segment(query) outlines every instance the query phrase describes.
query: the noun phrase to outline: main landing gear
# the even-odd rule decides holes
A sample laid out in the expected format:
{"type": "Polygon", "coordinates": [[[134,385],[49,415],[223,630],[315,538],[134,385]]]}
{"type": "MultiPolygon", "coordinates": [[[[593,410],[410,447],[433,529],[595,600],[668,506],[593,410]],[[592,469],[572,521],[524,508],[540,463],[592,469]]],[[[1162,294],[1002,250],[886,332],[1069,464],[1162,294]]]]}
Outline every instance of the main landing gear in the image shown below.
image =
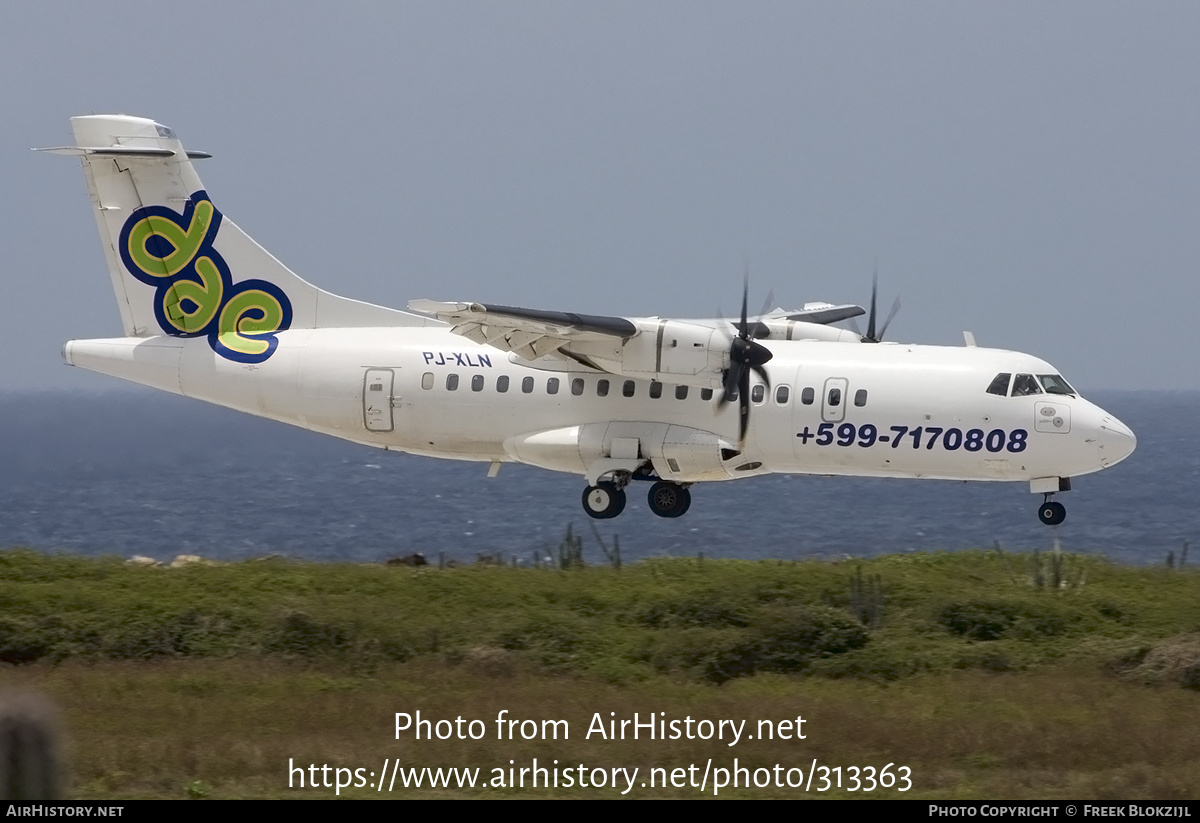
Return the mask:
{"type": "Polygon", "coordinates": [[[659,481],[654,483],[648,494],[648,500],[649,508],[655,515],[666,518],[676,518],[681,516],[689,509],[691,501],[690,491],[686,487],[673,483],[659,481]]]}
{"type": "Polygon", "coordinates": [[[1044,501],[1039,508],[1038,512],[1038,516],[1042,523],[1051,526],[1056,526],[1060,524],[1065,520],[1066,514],[1064,505],[1051,499],[1052,494],[1046,494],[1044,501]]]}
{"type": "Polygon", "coordinates": [[[586,487],[582,496],[582,501],[585,512],[594,519],[608,519],[616,517],[624,510],[626,503],[626,495],[623,489],[613,482],[600,482],[596,485],[586,487]]]}
{"type": "MultiPolygon", "coordinates": [[[[626,475],[617,477],[615,481],[602,481],[593,486],[586,487],[582,496],[583,509],[591,517],[597,519],[611,519],[622,513],[626,504],[625,486],[633,479],[649,479],[626,475]]],[[[679,484],[658,480],[650,488],[647,500],[651,512],[660,517],[669,518],[678,518],[688,511],[691,501],[691,495],[687,487],[679,484]]]]}

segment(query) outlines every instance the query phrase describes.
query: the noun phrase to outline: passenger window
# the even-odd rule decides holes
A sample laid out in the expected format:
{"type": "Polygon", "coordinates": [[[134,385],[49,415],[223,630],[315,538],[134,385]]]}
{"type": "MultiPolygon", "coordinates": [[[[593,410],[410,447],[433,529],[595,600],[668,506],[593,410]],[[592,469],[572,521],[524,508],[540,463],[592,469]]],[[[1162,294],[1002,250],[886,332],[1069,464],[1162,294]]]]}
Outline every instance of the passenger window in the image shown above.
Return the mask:
{"type": "Polygon", "coordinates": [[[702,388],[701,391],[700,396],[703,401],[710,401],[713,396],[713,389],[709,388],[702,388]]]}
{"type": "Polygon", "coordinates": [[[1014,379],[1011,396],[1015,397],[1041,394],[1043,392],[1032,374],[1017,374],[1014,379]]]}
{"type": "Polygon", "coordinates": [[[510,377],[506,375],[502,375],[497,378],[496,389],[498,393],[506,393],[508,390],[510,382],[510,377]]]}
{"type": "Polygon", "coordinates": [[[765,387],[761,384],[757,384],[752,388],[751,397],[752,401],[757,404],[762,403],[765,397],[765,387]]]}
{"type": "Polygon", "coordinates": [[[604,397],[609,393],[610,383],[609,379],[602,379],[597,382],[597,396],[604,397]]]}
{"type": "Polygon", "coordinates": [[[584,390],[584,378],[573,378],[571,386],[571,391],[573,395],[578,396],[583,394],[584,390]]]}
{"type": "Polygon", "coordinates": [[[548,378],[546,387],[548,395],[555,395],[558,393],[560,380],[557,378],[548,378]]]}
{"type": "Polygon", "coordinates": [[[854,405],[857,407],[862,407],[866,405],[868,392],[864,389],[860,389],[855,392],[854,405]]]}
{"type": "Polygon", "coordinates": [[[790,392],[789,387],[785,385],[777,387],[775,395],[775,402],[779,405],[785,405],[788,401],[790,392]]]}
{"type": "Polygon", "coordinates": [[[432,389],[434,382],[434,374],[430,372],[427,372],[422,375],[421,384],[422,389],[427,390],[432,389]]]}
{"type": "Polygon", "coordinates": [[[533,393],[535,382],[533,376],[528,376],[522,379],[522,393],[533,393]]]}
{"type": "Polygon", "coordinates": [[[805,405],[812,405],[815,400],[815,390],[811,387],[806,387],[802,390],[801,397],[801,403],[805,405]]]}
{"type": "Polygon", "coordinates": [[[1001,373],[996,376],[988,387],[986,392],[996,395],[1004,397],[1008,395],[1008,390],[1011,377],[1011,373],[1001,373]]]}
{"type": "Polygon", "coordinates": [[[623,382],[622,393],[624,397],[633,397],[635,392],[635,382],[632,380],[627,380],[623,382]]]}
{"type": "Polygon", "coordinates": [[[652,381],[649,390],[649,396],[653,399],[657,399],[661,398],[663,385],[660,381],[652,381]]]}
{"type": "Polygon", "coordinates": [[[840,406],[842,399],[841,388],[833,388],[829,390],[828,397],[828,405],[831,407],[836,407],[840,406]]]}
{"type": "Polygon", "coordinates": [[[453,391],[458,388],[459,380],[459,375],[455,374],[448,374],[446,380],[446,390],[453,391]]]}
{"type": "Polygon", "coordinates": [[[687,399],[689,387],[686,385],[677,385],[675,391],[675,395],[676,399],[681,400],[687,399]]]}
{"type": "Polygon", "coordinates": [[[476,392],[483,391],[485,379],[481,374],[472,376],[471,389],[476,392]]]}

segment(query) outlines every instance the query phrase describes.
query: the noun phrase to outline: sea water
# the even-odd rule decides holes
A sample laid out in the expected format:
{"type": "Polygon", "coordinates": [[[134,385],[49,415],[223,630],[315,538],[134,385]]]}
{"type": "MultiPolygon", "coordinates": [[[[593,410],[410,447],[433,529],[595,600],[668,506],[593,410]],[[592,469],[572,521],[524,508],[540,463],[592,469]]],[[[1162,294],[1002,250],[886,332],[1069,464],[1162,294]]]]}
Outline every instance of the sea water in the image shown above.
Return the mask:
{"type": "MultiPolygon", "coordinates": [[[[610,546],[618,539],[625,561],[662,555],[719,558],[831,558],[1000,546],[1011,551],[1048,550],[1057,536],[1063,550],[1104,555],[1123,564],[1160,564],[1186,540],[1200,543],[1196,499],[1200,484],[1200,457],[1194,425],[1200,392],[1095,392],[1088,397],[1126,422],[1139,438],[1136,452],[1112,469],[1074,479],[1072,492],[1057,496],[1069,513],[1062,527],[1045,527],[1035,517],[1040,496],[1030,494],[1026,483],[963,482],[776,475],[695,485],[690,512],[670,521],[651,515],[645,499],[650,483],[632,483],[625,513],[610,521],[590,521],[580,506],[583,478],[505,463],[496,478],[487,478],[487,464],[431,459],[372,449],[164,393],[135,389],[94,394],[49,392],[0,394],[0,546],[88,554],[143,555],[166,561],[182,553],[230,561],[274,554],[324,561],[378,561],[415,552],[469,563],[483,553],[531,564],[537,556],[555,555],[568,526],[583,536],[586,561],[605,563],[597,536],[610,546]]],[[[1200,544],[1188,561],[1200,564],[1200,544]]]]}

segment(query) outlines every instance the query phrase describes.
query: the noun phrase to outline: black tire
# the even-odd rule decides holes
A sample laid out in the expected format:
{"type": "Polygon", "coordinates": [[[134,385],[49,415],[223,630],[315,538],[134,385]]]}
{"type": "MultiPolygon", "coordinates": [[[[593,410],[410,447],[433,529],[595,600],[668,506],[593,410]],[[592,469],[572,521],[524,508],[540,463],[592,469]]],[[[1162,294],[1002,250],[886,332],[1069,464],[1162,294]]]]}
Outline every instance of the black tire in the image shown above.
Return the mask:
{"type": "Polygon", "coordinates": [[[594,519],[610,519],[620,515],[626,504],[626,497],[625,492],[612,483],[602,482],[594,486],[585,487],[582,497],[582,504],[586,513],[594,519]]]}
{"type": "Polygon", "coordinates": [[[648,504],[650,509],[655,515],[666,518],[676,518],[682,516],[689,509],[691,501],[690,491],[686,488],[676,484],[663,481],[658,481],[652,486],[648,494],[648,504]]]}
{"type": "Polygon", "coordinates": [[[1039,509],[1038,514],[1039,518],[1043,524],[1053,526],[1061,524],[1065,520],[1066,514],[1065,507],[1063,504],[1053,501],[1043,503],[1039,509]]]}

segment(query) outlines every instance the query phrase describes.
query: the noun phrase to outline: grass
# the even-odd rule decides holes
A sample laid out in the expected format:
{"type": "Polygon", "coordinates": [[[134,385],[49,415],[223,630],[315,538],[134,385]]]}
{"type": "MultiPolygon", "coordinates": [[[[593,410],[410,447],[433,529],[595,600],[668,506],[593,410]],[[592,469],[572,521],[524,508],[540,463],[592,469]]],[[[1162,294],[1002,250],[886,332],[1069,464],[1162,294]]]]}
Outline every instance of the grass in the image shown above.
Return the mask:
{"type": "MultiPolygon", "coordinates": [[[[66,731],[72,797],[332,797],[333,789],[288,789],[288,762],[380,770],[386,757],[416,766],[516,767],[533,761],[647,769],[713,765],[811,769],[813,760],[832,768],[908,766],[914,783],[909,793],[876,790],[872,796],[939,798],[1200,798],[1200,744],[1194,721],[1200,706],[1200,575],[1191,569],[1124,568],[1094,557],[1014,555],[993,551],[893,556],[844,563],[663,560],[624,566],[562,570],[479,567],[444,569],[258,561],[171,569],[15,551],[0,553],[0,661],[0,685],[37,689],[58,702],[66,731]],[[632,713],[748,721],[806,718],[805,740],[619,740],[583,739],[593,718],[632,718],[632,713]],[[486,721],[487,734],[481,740],[396,740],[393,715],[420,710],[424,717],[486,721]],[[496,740],[495,717],[504,708],[512,719],[568,719],[570,740],[496,740]]],[[[621,796],[611,788],[533,789],[409,789],[390,796],[621,796]]],[[[722,790],[721,797],[806,796],[794,788],[722,790]]],[[[627,796],[694,797],[697,787],[638,788],[627,796]]],[[[820,796],[864,796],[843,786],[820,796]]],[[[380,796],[364,787],[342,795],[380,796]]]]}

